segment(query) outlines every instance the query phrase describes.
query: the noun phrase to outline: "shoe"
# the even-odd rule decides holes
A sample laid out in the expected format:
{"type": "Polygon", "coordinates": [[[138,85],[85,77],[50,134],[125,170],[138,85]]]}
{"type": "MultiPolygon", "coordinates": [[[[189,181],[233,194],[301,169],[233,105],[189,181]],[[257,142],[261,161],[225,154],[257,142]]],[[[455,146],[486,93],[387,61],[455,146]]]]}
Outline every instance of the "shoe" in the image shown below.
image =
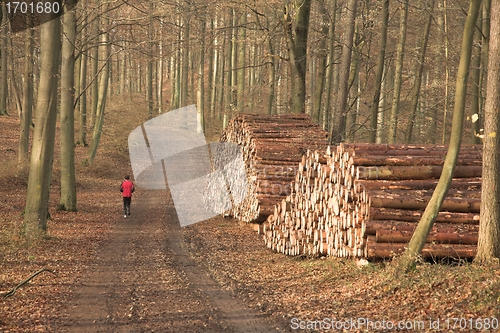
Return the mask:
{"type": "Polygon", "coordinates": [[[126,216],[128,215],[124,215],[124,218],[128,217],[126,216]]]}

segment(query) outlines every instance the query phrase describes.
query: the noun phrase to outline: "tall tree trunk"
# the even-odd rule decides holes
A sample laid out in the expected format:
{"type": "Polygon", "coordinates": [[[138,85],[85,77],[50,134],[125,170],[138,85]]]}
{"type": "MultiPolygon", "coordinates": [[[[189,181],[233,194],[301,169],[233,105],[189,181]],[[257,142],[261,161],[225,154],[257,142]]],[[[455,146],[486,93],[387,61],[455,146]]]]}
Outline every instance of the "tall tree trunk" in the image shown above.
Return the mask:
{"type": "Polygon", "coordinates": [[[404,61],[404,52],[406,41],[407,20],[408,12],[409,0],[403,0],[401,4],[400,13],[400,34],[397,48],[395,76],[394,83],[394,89],[391,109],[389,127],[388,142],[391,144],[396,143],[399,107],[400,103],[400,96],[402,85],[402,76],[404,61]]]}
{"type": "Polygon", "coordinates": [[[205,92],[204,85],[205,77],[204,73],[205,67],[205,42],[206,22],[203,18],[200,22],[200,48],[198,64],[198,74],[197,101],[197,133],[204,133],[205,129],[205,124],[204,113],[205,105],[204,101],[205,97],[205,92]]]}
{"type": "Polygon", "coordinates": [[[153,1],[149,1],[149,15],[150,15],[147,33],[148,41],[147,45],[148,45],[147,70],[147,92],[148,114],[150,119],[153,118],[154,107],[153,92],[153,54],[154,50],[153,37],[153,16],[152,18],[154,8],[153,5],[153,1]]]}
{"type": "Polygon", "coordinates": [[[83,146],[87,146],[87,88],[86,90],[87,82],[87,68],[88,60],[87,51],[83,50],[81,54],[81,71],[79,76],[80,80],[80,86],[83,89],[80,93],[78,98],[79,100],[79,116],[80,116],[79,125],[80,126],[78,144],[83,146]]]}
{"type": "Polygon", "coordinates": [[[189,67],[190,47],[189,43],[190,37],[190,23],[187,19],[183,19],[182,32],[182,46],[181,51],[182,53],[181,64],[182,62],[180,76],[181,81],[180,90],[180,107],[187,106],[188,102],[189,80],[189,67]]]}
{"type": "Polygon", "coordinates": [[[336,115],[337,119],[333,119],[335,123],[331,125],[330,140],[330,144],[337,144],[342,142],[345,138],[347,111],[347,105],[349,93],[349,81],[354,34],[355,30],[355,23],[357,11],[357,0],[349,0],[347,6],[347,28],[344,37],[343,42],[338,93],[336,104],[336,115]]]}
{"type": "Polygon", "coordinates": [[[410,95],[411,97],[410,111],[411,115],[409,120],[407,129],[406,134],[406,142],[411,143],[414,125],[416,119],[417,111],[418,106],[421,87],[422,78],[424,67],[425,58],[429,39],[430,29],[433,19],[434,0],[432,0],[427,3],[427,19],[425,28],[423,31],[423,35],[420,47],[420,53],[418,61],[416,67],[415,76],[415,80],[413,88],[410,95]]]}
{"type": "Polygon", "coordinates": [[[380,90],[380,98],[377,106],[378,108],[377,118],[376,135],[376,143],[383,143],[384,129],[386,109],[387,81],[387,73],[382,79],[382,84],[380,90]]]}
{"type": "Polygon", "coordinates": [[[380,100],[382,81],[384,72],[385,62],[385,56],[387,40],[387,35],[389,16],[389,6],[390,0],[384,0],[382,10],[382,20],[380,28],[380,45],[377,63],[377,67],[374,85],[375,91],[371,107],[370,118],[370,123],[369,142],[373,143],[376,142],[377,132],[379,106],[380,100]]]}
{"type": "Polygon", "coordinates": [[[24,164],[28,162],[29,158],[29,139],[32,122],[33,98],[33,83],[34,75],[33,77],[34,45],[34,35],[33,24],[29,14],[26,18],[27,28],[25,32],[25,56],[24,65],[25,79],[23,83],[23,95],[22,110],[18,159],[19,164],[24,164]]]}
{"type": "Polygon", "coordinates": [[[245,97],[245,92],[246,86],[245,82],[246,74],[245,66],[246,54],[246,34],[247,14],[245,10],[241,16],[238,29],[237,56],[238,57],[237,61],[238,65],[237,76],[237,112],[243,112],[245,108],[245,102],[250,98],[249,94],[245,97]]]}
{"type": "MultiPolygon", "coordinates": [[[[103,31],[100,36],[99,55],[99,62],[101,65],[102,69],[99,75],[99,88],[98,95],[99,97],[97,105],[97,112],[93,132],[91,146],[90,144],[88,155],[90,163],[93,163],[96,155],[102,132],[104,121],[105,109],[107,96],[109,72],[109,58],[110,52],[109,35],[107,31],[109,19],[105,18],[103,24],[103,31]]],[[[105,7],[103,12],[106,12],[105,7]]]]}
{"type": "MultiPolygon", "coordinates": [[[[486,264],[496,263],[498,265],[500,257],[500,208],[499,204],[500,200],[500,114],[498,111],[500,107],[500,52],[491,52],[488,61],[488,73],[485,112],[485,116],[483,147],[482,197],[481,195],[480,220],[479,235],[477,253],[475,258],[475,262],[486,264]]],[[[499,50],[500,46],[500,2],[494,1],[491,5],[491,50],[499,50]]]]}
{"type": "Polygon", "coordinates": [[[293,89],[291,92],[291,103],[290,112],[296,114],[305,113],[306,85],[307,53],[307,45],[311,6],[311,0],[294,0],[293,3],[288,2],[285,6],[285,31],[291,68],[291,77],[293,89]]]}
{"type": "Polygon", "coordinates": [[[398,261],[399,271],[407,271],[413,267],[425,244],[428,235],[437,217],[439,211],[445,198],[451,183],[460,148],[462,137],[464,114],[467,91],[467,83],[472,51],[473,37],[479,11],[480,11],[481,0],[471,0],[469,10],[464,29],[460,60],[457,76],[455,101],[452,124],[452,129],[448,151],[445,159],[441,176],[430,200],[421,218],[405,251],[398,261]]]}
{"type": "Polygon", "coordinates": [[[321,34],[319,43],[317,71],[315,79],[315,88],[313,92],[314,96],[312,114],[311,112],[312,119],[318,123],[321,123],[321,114],[323,91],[324,91],[326,75],[326,64],[328,53],[327,44],[327,40],[329,28],[330,19],[328,13],[326,9],[326,2],[322,0],[319,4],[321,19],[322,19],[320,32],[321,34]]]}
{"type": "Polygon", "coordinates": [[[75,94],[74,85],[75,63],[76,20],[75,10],[74,10],[77,0],[66,0],[64,7],[63,26],[62,60],[61,69],[61,99],[60,120],[61,142],[60,160],[61,174],[61,195],[58,210],[77,211],[76,203],[77,199],[76,194],[76,179],[74,153],[74,102],[75,94]]]}
{"type": "Polygon", "coordinates": [[[211,22],[211,30],[214,35],[214,39],[212,48],[213,50],[212,54],[214,58],[211,60],[212,68],[211,72],[212,76],[209,76],[210,86],[210,117],[213,118],[215,117],[216,104],[217,100],[217,96],[219,89],[218,83],[219,69],[219,39],[216,31],[217,27],[217,15],[215,12],[215,18],[211,22]]]}
{"type": "Polygon", "coordinates": [[[0,37],[0,116],[4,115],[8,115],[7,107],[8,87],[8,55],[7,51],[8,47],[8,19],[6,6],[4,1],[0,4],[1,12],[0,37]]]}
{"type": "MultiPolygon", "coordinates": [[[[92,77],[91,94],[92,106],[90,119],[91,123],[95,123],[95,119],[97,112],[99,96],[99,84],[98,80],[99,72],[99,45],[100,35],[99,37],[100,29],[100,17],[98,14],[94,19],[92,29],[93,37],[95,41],[95,44],[92,49],[90,58],[91,64],[91,79],[92,77]]],[[[98,9],[102,0],[97,0],[97,7],[98,9]]]]}
{"type": "Polygon", "coordinates": [[[472,143],[477,144],[482,143],[479,136],[482,122],[481,98],[482,98],[481,93],[481,61],[482,49],[481,42],[482,36],[481,25],[482,17],[480,12],[475,32],[475,44],[473,48],[471,76],[473,80],[471,90],[472,99],[471,100],[471,108],[470,112],[471,120],[472,143]]]}
{"type": "Polygon", "coordinates": [[[47,223],[48,207],[53,160],[57,109],[57,79],[60,51],[60,20],[53,14],[45,14],[45,23],[41,25],[40,38],[40,81],[35,114],[36,123],[33,140],[33,146],[31,156],[27,191],[27,195],[23,226],[23,232],[26,239],[29,243],[43,237],[47,229],[47,223]]]}
{"type": "Polygon", "coordinates": [[[163,38],[163,20],[160,20],[160,35],[158,49],[159,47],[159,56],[157,70],[157,92],[158,114],[163,114],[163,87],[164,65],[164,61],[163,38]]]}
{"type": "Polygon", "coordinates": [[[323,115],[322,118],[322,125],[323,129],[330,131],[330,128],[327,128],[331,122],[331,117],[332,119],[335,112],[332,106],[331,99],[333,87],[333,81],[335,62],[335,32],[336,18],[337,0],[333,0],[331,7],[331,20],[330,20],[328,33],[329,47],[327,66],[325,77],[325,101],[324,106],[322,110],[323,115]]]}
{"type": "Polygon", "coordinates": [[[267,58],[268,68],[268,76],[269,92],[267,98],[267,114],[277,114],[276,101],[276,64],[274,52],[273,42],[271,38],[267,38],[267,42],[268,50],[269,54],[267,58]]]}

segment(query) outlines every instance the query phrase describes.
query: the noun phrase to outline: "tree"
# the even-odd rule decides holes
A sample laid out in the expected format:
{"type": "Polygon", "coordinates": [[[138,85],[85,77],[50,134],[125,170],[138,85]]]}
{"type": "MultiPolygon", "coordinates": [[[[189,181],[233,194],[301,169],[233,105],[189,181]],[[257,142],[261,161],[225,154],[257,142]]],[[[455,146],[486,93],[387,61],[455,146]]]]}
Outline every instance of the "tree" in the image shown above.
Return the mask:
{"type": "Polygon", "coordinates": [[[0,27],[0,116],[8,114],[7,110],[8,76],[8,57],[7,53],[8,45],[8,20],[7,11],[5,6],[5,2],[0,3],[0,12],[1,16],[0,27]]]}
{"type": "Polygon", "coordinates": [[[311,6],[311,0],[295,0],[292,2],[288,1],[285,5],[284,21],[289,59],[291,66],[291,73],[292,85],[294,88],[292,92],[290,109],[291,113],[305,113],[306,83],[307,55],[307,44],[311,6]]]}
{"type": "Polygon", "coordinates": [[[321,28],[320,30],[321,34],[319,44],[317,69],[315,87],[313,94],[314,94],[313,107],[311,114],[313,120],[320,123],[322,100],[323,92],[325,84],[326,69],[326,65],[328,53],[327,44],[327,39],[329,28],[330,18],[326,9],[326,3],[322,0],[319,4],[320,11],[322,19],[321,20],[321,28]]]}
{"type": "Polygon", "coordinates": [[[430,0],[427,4],[427,9],[426,7],[427,15],[427,19],[425,27],[423,30],[423,35],[420,47],[420,52],[418,60],[416,65],[415,76],[415,80],[413,88],[410,94],[411,96],[411,104],[410,108],[411,114],[410,119],[408,123],[406,134],[406,142],[411,144],[412,135],[417,113],[421,90],[422,77],[424,69],[424,65],[429,38],[430,30],[433,19],[432,15],[434,7],[434,0],[430,0]]]}
{"type": "Polygon", "coordinates": [[[378,119],[378,114],[381,91],[383,75],[384,71],[385,63],[385,57],[387,37],[387,33],[389,17],[389,0],[384,0],[382,10],[382,20],[380,28],[381,29],[380,36],[380,45],[378,57],[376,74],[375,79],[375,90],[374,95],[373,102],[371,106],[370,121],[370,131],[369,142],[375,143],[376,139],[378,119]]]}
{"type": "Polygon", "coordinates": [[[406,41],[407,22],[409,1],[405,0],[401,2],[400,15],[400,28],[399,30],[400,34],[397,48],[395,76],[394,81],[394,88],[390,119],[389,127],[388,142],[392,144],[396,142],[397,130],[398,117],[402,84],[402,76],[403,68],[404,52],[406,41]]]}
{"type": "Polygon", "coordinates": [[[450,141],[442,172],[440,178],[431,198],[425,209],[409,243],[407,248],[397,262],[400,271],[406,271],[412,268],[426,241],[428,235],[435,221],[450,186],[459,152],[462,138],[464,111],[467,92],[467,83],[471,59],[473,39],[474,32],[478,15],[481,6],[481,0],[471,0],[467,17],[463,33],[460,62],[457,75],[455,100],[450,141]]]}
{"type": "Polygon", "coordinates": [[[340,76],[338,93],[336,105],[336,116],[337,117],[332,117],[332,121],[335,118],[335,124],[332,123],[330,135],[330,144],[338,144],[344,140],[346,126],[347,110],[347,103],[349,95],[349,81],[353,43],[355,28],[355,23],[357,8],[357,0],[349,0],[347,7],[347,30],[345,33],[343,43],[341,61],[340,76]]]}
{"type": "Polygon", "coordinates": [[[65,12],[62,17],[63,21],[62,63],[61,66],[61,98],[60,121],[61,143],[61,154],[60,158],[61,172],[61,194],[60,198],[59,209],[69,211],[76,211],[76,180],[74,142],[74,126],[75,74],[75,52],[76,30],[76,17],[74,8],[76,4],[77,0],[66,0],[64,7],[65,12]]]}
{"type": "Polygon", "coordinates": [[[497,263],[500,258],[500,209],[499,205],[500,197],[500,115],[499,111],[500,105],[500,54],[498,51],[500,47],[500,3],[494,0],[491,6],[491,13],[490,42],[492,51],[489,55],[486,100],[484,115],[483,161],[481,206],[480,209],[480,221],[478,247],[475,262],[486,264],[497,263]]]}
{"type": "MultiPolygon", "coordinates": [[[[107,97],[109,73],[109,61],[110,53],[109,34],[106,30],[108,27],[109,18],[104,18],[103,21],[104,31],[100,34],[99,51],[99,64],[101,64],[102,69],[99,74],[99,80],[97,110],[93,132],[91,146],[90,144],[88,155],[90,163],[93,163],[96,155],[102,132],[104,121],[105,108],[107,97]]],[[[107,4],[104,4],[104,12],[106,12],[107,4]]]]}
{"type": "Polygon", "coordinates": [[[36,124],[34,132],[32,152],[31,156],[23,228],[24,235],[29,243],[44,236],[47,228],[46,224],[48,212],[48,203],[53,160],[55,133],[56,128],[57,80],[60,50],[60,21],[53,13],[45,14],[46,18],[41,26],[40,37],[40,79],[36,110],[36,124]]]}
{"type": "Polygon", "coordinates": [[[27,28],[25,32],[25,60],[24,65],[25,79],[23,82],[23,96],[21,118],[20,134],[18,158],[19,164],[27,163],[29,159],[29,138],[32,121],[33,97],[33,67],[34,39],[33,41],[34,34],[32,26],[32,19],[30,15],[26,15],[26,20],[27,28]]]}

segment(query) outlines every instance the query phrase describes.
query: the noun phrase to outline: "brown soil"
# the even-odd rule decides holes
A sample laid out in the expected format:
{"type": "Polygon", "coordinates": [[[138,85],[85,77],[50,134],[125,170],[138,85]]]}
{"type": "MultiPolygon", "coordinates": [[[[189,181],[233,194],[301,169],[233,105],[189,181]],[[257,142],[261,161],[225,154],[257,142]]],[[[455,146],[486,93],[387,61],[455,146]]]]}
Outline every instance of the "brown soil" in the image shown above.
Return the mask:
{"type": "Polygon", "coordinates": [[[81,285],[73,287],[73,297],[69,301],[58,331],[63,332],[214,332],[272,332],[281,331],[278,324],[271,322],[265,315],[250,308],[229,291],[224,289],[193,261],[186,248],[172,202],[163,192],[147,191],[134,199],[132,216],[128,218],[121,217],[112,230],[108,241],[102,245],[96,255],[95,260],[83,276],[81,285]]]}
{"type": "MultiPolygon", "coordinates": [[[[424,321],[427,326],[418,332],[494,332],[498,329],[479,330],[445,327],[445,320],[452,324],[455,318],[479,320],[489,318],[500,319],[500,269],[496,267],[480,267],[459,261],[443,263],[421,263],[415,271],[395,280],[390,266],[383,262],[358,267],[356,261],[331,258],[292,258],[267,250],[260,236],[247,225],[241,225],[234,219],[218,217],[183,228],[179,227],[172,201],[167,192],[138,189],[134,195],[131,218],[123,218],[119,185],[124,173],[130,173],[126,139],[131,130],[143,122],[147,113],[134,110],[143,102],[139,99],[131,101],[111,101],[97,161],[92,165],[85,164],[86,147],[77,147],[78,213],[55,211],[59,196],[59,171],[56,157],[51,194],[48,238],[28,247],[19,235],[26,192],[28,171],[16,167],[17,140],[19,121],[14,117],[0,118],[0,278],[0,295],[4,294],[33,273],[44,267],[55,270],[57,277],[44,272],[22,287],[10,298],[0,298],[0,332],[286,332],[293,331],[314,332],[323,331],[313,322],[364,318],[373,321],[424,321]],[[429,320],[441,320],[440,329],[429,328],[429,320]],[[291,330],[298,319],[310,328],[291,330]]],[[[376,330],[360,327],[348,329],[343,332],[371,332],[376,330]]]]}

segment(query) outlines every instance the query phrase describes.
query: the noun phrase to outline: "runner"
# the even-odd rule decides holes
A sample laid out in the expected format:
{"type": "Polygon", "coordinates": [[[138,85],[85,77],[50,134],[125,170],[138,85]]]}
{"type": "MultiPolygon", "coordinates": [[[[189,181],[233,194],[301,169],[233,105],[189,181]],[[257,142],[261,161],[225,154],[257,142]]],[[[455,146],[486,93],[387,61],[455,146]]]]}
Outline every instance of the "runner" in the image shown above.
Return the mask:
{"type": "Polygon", "coordinates": [[[130,214],[130,209],[132,194],[135,190],[135,188],[133,182],[129,180],[129,175],[126,175],[123,182],[121,183],[120,190],[122,192],[124,209],[124,218],[131,215],[130,214]]]}

